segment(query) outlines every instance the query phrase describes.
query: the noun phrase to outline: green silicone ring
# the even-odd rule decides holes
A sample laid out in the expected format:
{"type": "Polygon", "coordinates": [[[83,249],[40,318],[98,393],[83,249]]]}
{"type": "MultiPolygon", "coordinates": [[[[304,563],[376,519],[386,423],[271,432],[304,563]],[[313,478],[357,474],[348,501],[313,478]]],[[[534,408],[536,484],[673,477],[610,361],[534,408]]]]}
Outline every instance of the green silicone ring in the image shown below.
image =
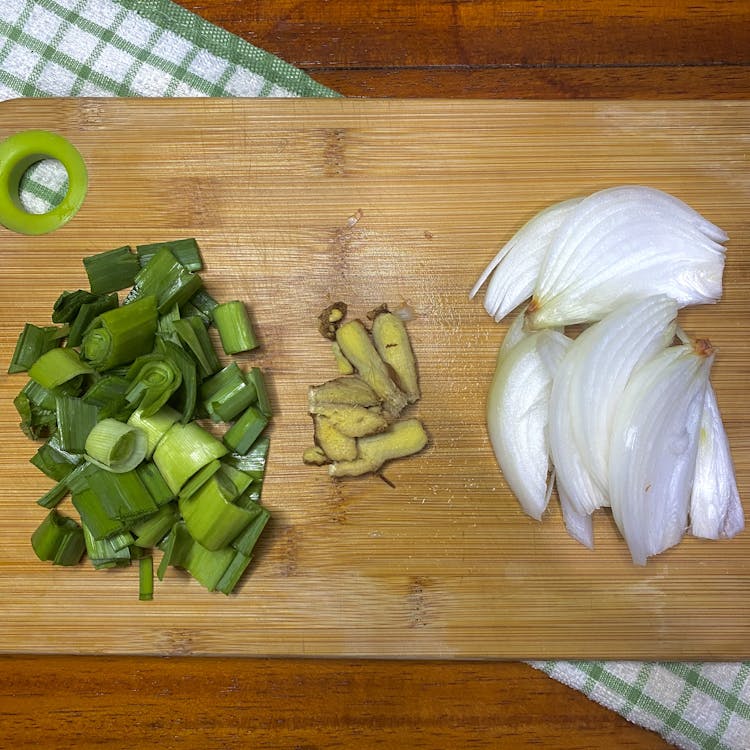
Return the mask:
{"type": "Polygon", "coordinates": [[[39,235],[51,232],[64,225],[76,214],[83,202],[87,191],[88,177],[86,166],[78,150],[68,141],[58,134],[41,130],[29,130],[10,136],[0,144],[0,224],[12,231],[27,235],[39,235]],[[45,159],[58,159],[66,169],[69,180],[68,190],[61,203],[45,214],[30,214],[22,205],[19,193],[21,179],[27,170],[34,164],[45,159]]]}

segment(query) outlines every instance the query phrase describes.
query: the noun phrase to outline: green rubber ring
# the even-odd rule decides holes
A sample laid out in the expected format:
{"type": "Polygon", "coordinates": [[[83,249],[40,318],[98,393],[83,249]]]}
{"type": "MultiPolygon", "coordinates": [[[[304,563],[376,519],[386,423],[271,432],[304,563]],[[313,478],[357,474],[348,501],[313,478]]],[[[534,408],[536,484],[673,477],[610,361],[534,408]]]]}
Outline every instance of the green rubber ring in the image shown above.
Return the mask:
{"type": "Polygon", "coordinates": [[[81,154],[68,140],[55,133],[42,130],[29,130],[10,136],[0,144],[0,224],[12,231],[27,235],[39,235],[51,232],[66,224],[77,212],[83,203],[88,188],[88,173],[81,154]],[[61,203],[45,214],[31,214],[24,208],[19,195],[21,178],[31,166],[45,159],[57,159],[67,171],[69,187],[61,203]]]}

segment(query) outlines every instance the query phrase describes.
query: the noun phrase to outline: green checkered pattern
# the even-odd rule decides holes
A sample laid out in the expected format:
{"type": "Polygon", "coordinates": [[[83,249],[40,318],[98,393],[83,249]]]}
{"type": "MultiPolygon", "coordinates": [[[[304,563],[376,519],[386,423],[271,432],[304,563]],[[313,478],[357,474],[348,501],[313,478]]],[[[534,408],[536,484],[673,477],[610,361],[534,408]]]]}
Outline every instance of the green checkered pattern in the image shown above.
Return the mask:
{"type": "MultiPolygon", "coordinates": [[[[0,100],[20,96],[273,96],[338,96],[294,67],[165,0],[0,0],[0,100]]],[[[674,746],[696,750],[748,750],[750,746],[750,663],[714,663],[698,664],[619,662],[531,662],[534,666],[638,724],[658,732],[674,746]]],[[[65,188],[65,173],[53,163],[42,163],[25,183],[24,200],[30,211],[46,211],[65,188]]]]}

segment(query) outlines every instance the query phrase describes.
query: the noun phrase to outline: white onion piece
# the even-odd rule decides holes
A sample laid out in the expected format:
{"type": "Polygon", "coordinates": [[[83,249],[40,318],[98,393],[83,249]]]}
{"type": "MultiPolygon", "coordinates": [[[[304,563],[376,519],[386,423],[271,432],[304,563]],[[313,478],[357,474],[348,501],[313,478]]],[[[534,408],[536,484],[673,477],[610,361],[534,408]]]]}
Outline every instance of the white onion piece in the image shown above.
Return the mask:
{"type": "Polygon", "coordinates": [[[582,332],[570,347],[554,379],[550,400],[550,452],[557,474],[557,486],[565,491],[570,503],[579,514],[589,514],[599,507],[609,505],[607,477],[610,439],[614,415],[628,381],[635,370],[670,344],[674,337],[677,304],[663,294],[652,297],[627,302],[600,321],[582,332]]]}
{"type": "Polygon", "coordinates": [[[547,428],[549,400],[552,379],[548,367],[560,362],[571,342],[567,337],[557,331],[541,331],[524,337],[503,356],[499,358],[488,397],[487,418],[489,437],[499,465],[510,488],[527,514],[539,521],[547,506],[550,492],[547,428]]]}
{"type": "Polygon", "coordinates": [[[474,297],[490,275],[494,272],[487,289],[484,302],[485,310],[498,322],[525,300],[530,298],[534,289],[542,262],[554,234],[571,211],[582,199],[575,198],[547,207],[526,223],[500,250],[484,271],[470,292],[470,299],[474,297]]]}
{"type": "Polygon", "coordinates": [[[608,478],[613,517],[628,546],[634,563],[644,566],[648,558],[678,543],[686,531],[706,387],[713,358],[712,350],[699,344],[670,347],[657,355],[634,373],[625,389],[620,406],[613,421],[608,478]]]}
{"type": "Polygon", "coordinates": [[[525,307],[515,316],[504,337],[498,353],[498,360],[503,357],[522,339],[526,337],[529,333],[526,328],[525,311],[525,307]]]}
{"type": "Polygon", "coordinates": [[[594,549],[594,543],[593,520],[591,514],[584,513],[580,513],[576,508],[563,488],[562,489],[558,483],[557,488],[564,522],[568,534],[575,540],[590,549],[594,549]]]}
{"type": "Polygon", "coordinates": [[[579,203],[572,209],[555,234],[540,269],[528,317],[532,328],[597,321],[628,298],[667,294],[681,306],[717,301],[721,296],[726,234],[676,197],[659,190],[642,186],[621,186],[596,192],[579,203]]]}
{"type": "Polygon", "coordinates": [[[709,382],[705,393],[704,406],[690,508],[691,533],[695,536],[712,539],[731,538],[744,529],[744,515],[738,491],[734,469],[728,441],[713,388],[709,382]]]}

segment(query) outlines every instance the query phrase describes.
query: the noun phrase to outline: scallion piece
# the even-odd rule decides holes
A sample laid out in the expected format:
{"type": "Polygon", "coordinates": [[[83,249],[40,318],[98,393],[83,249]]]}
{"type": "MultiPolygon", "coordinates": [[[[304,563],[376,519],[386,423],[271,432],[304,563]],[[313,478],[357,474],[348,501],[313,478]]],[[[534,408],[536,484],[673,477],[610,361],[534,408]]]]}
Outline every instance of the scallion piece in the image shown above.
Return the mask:
{"type": "Polygon", "coordinates": [[[256,390],[258,407],[263,414],[270,419],[272,413],[271,402],[264,375],[260,368],[256,367],[252,367],[248,374],[248,379],[254,386],[256,390]]]}
{"type": "Polygon", "coordinates": [[[174,500],[176,495],[169,487],[154,463],[150,461],[145,461],[138,466],[136,470],[142,482],[148,491],[156,505],[160,508],[174,500]]]}
{"type": "Polygon", "coordinates": [[[157,321],[156,298],[152,296],[145,296],[132,304],[107,311],[96,318],[83,337],[82,346],[83,356],[99,371],[108,370],[119,365],[131,362],[141,355],[149,353],[153,347],[157,321]]]}
{"type": "Polygon", "coordinates": [[[247,527],[241,532],[239,536],[232,541],[231,546],[239,552],[247,556],[251,555],[252,551],[266,526],[270,518],[270,513],[266,508],[260,507],[260,511],[247,527]]]}
{"type": "Polygon", "coordinates": [[[100,498],[88,487],[71,489],[73,505],[79,513],[82,523],[86,525],[96,539],[102,539],[125,530],[125,523],[120,519],[110,517],[106,511],[100,498]]]}
{"type": "Polygon", "coordinates": [[[179,338],[174,330],[174,321],[181,319],[180,308],[176,303],[171,308],[159,316],[157,322],[157,335],[159,338],[171,341],[178,345],[180,343],[179,338]]]}
{"type": "Polygon", "coordinates": [[[229,595],[234,589],[250,563],[252,558],[237,551],[232,560],[214,589],[226,595],[229,595]]]}
{"type": "Polygon", "coordinates": [[[144,267],[137,273],[133,290],[126,300],[128,304],[145,296],[152,295],[157,298],[157,306],[159,313],[163,313],[176,304],[181,305],[189,300],[202,285],[202,280],[199,275],[190,271],[183,265],[178,260],[168,247],[161,246],[144,267]]]}
{"type": "Polygon", "coordinates": [[[31,367],[28,372],[30,377],[45,388],[52,389],[79,376],[93,374],[91,367],[80,359],[78,352],[70,348],[53,348],[40,356],[31,367]]]}
{"type": "Polygon", "coordinates": [[[181,410],[181,422],[186,423],[192,420],[195,415],[198,387],[197,363],[180,345],[168,340],[158,339],[156,347],[158,351],[168,358],[172,363],[178,367],[181,373],[182,383],[174,395],[172,403],[181,410]]]}
{"type": "Polygon", "coordinates": [[[218,330],[223,350],[226,354],[230,355],[252,350],[259,345],[257,340],[245,305],[238,299],[216,305],[212,312],[213,320],[218,330]]]}
{"type": "Polygon", "coordinates": [[[72,347],[80,346],[84,334],[93,321],[101,314],[110,310],[117,308],[119,304],[118,298],[116,293],[104,295],[89,303],[81,305],[75,318],[70,326],[67,346],[72,347]]]}
{"type": "Polygon", "coordinates": [[[54,485],[43,495],[37,500],[37,504],[47,509],[55,508],[65,497],[69,491],[68,485],[63,478],[54,485]]]}
{"type": "Polygon", "coordinates": [[[159,509],[143,482],[139,473],[134,470],[121,473],[115,473],[102,469],[96,469],[87,474],[87,481],[89,489],[96,495],[109,518],[119,520],[125,523],[126,527],[153,514],[159,509]]]}
{"type": "Polygon", "coordinates": [[[230,465],[248,475],[257,481],[262,481],[264,476],[270,444],[270,439],[267,437],[262,437],[257,440],[249,451],[245,454],[232,453],[230,456],[225,457],[224,462],[230,465]]]}
{"type": "Polygon", "coordinates": [[[254,482],[253,478],[246,473],[229,464],[222,462],[221,471],[227,481],[231,482],[234,487],[234,497],[236,498],[242,495],[250,486],[254,482]]]}
{"type": "Polygon", "coordinates": [[[17,341],[7,372],[11,374],[27,371],[42,354],[58,346],[62,336],[57,335],[63,330],[57,326],[39,327],[30,323],[26,323],[17,341]]]}
{"type": "Polygon", "coordinates": [[[98,411],[97,407],[86,402],[80,398],[61,394],[57,396],[56,405],[57,434],[61,447],[70,453],[81,454],[85,451],[87,439],[93,428],[97,425],[98,411]]]}
{"type": "Polygon", "coordinates": [[[99,419],[112,418],[127,422],[135,407],[128,402],[125,396],[130,384],[127,378],[111,372],[97,379],[84,394],[82,398],[87,403],[97,407],[99,419]]]}
{"type": "Polygon", "coordinates": [[[85,304],[93,302],[97,299],[97,295],[91,293],[80,289],[73,292],[65,291],[59,296],[53,306],[52,319],[53,323],[71,323],[75,318],[81,306],[85,304]]]}
{"type": "Polygon", "coordinates": [[[21,419],[20,426],[24,434],[32,440],[48,437],[56,430],[56,410],[37,406],[29,396],[24,388],[14,399],[13,403],[21,419]]]}
{"type": "Polygon", "coordinates": [[[197,242],[194,238],[184,239],[164,242],[141,245],[136,246],[137,257],[141,266],[146,266],[158,251],[163,248],[170,250],[177,260],[189,271],[200,271],[203,266],[201,255],[197,242]]]}
{"type": "Polygon", "coordinates": [[[152,416],[160,410],[179,387],[182,381],[181,369],[171,360],[159,354],[153,353],[140,356],[133,363],[128,372],[128,378],[131,384],[126,394],[126,398],[130,403],[137,404],[140,411],[144,417],[152,416]]]}
{"type": "Polygon", "coordinates": [[[203,407],[214,422],[229,422],[248,407],[256,402],[257,396],[254,385],[246,381],[244,374],[234,361],[213,376],[203,382],[200,389],[200,393],[203,407]]]}
{"type": "Polygon", "coordinates": [[[145,555],[139,558],[139,601],[151,601],[153,597],[154,582],[153,581],[153,559],[151,555],[145,555]]]}
{"type": "Polygon", "coordinates": [[[138,547],[148,549],[157,545],[166,535],[172,527],[180,518],[179,510],[176,503],[170,503],[161,507],[156,513],[131,527],[131,531],[135,538],[134,544],[138,547]]]}
{"type": "Polygon", "coordinates": [[[132,471],[145,458],[148,447],[148,440],[146,434],[138,428],[111,418],[107,418],[97,423],[89,433],[85,442],[85,451],[87,458],[90,462],[111,472],[119,473],[132,471]]]}
{"type": "Polygon", "coordinates": [[[91,293],[99,295],[118,291],[133,285],[140,266],[138,257],[134,254],[129,246],[123,246],[115,249],[99,253],[83,258],[83,264],[88,277],[91,293]]]}
{"type": "Polygon", "coordinates": [[[71,566],[79,563],[85,551],[85,542],[82,528],[71,518],[62,516],[53,508],[32,535],[31,542],[34,551],[39,559],[45,561],[52,561],[54,565],[71,566]]]}
{"type": "Polygon", "coordinates": [[[153,460],[173,493],[178,493],[188,479],[210,462],[221,457],[227,453],[227,448],[216,438],[194,421],[187,424],[177,423],[173,424],[160,441],[153,454],[153,460]]]}
{"type": "Polygon", "coordinates": [[[212,311],[219,303],[203,288],[199,290],[190,298],[189,303],[195,312],[203,319],[205,324],[208,325],[213,321],[212,311]]]}
{"type": "Polygon", "coordinates": [[[199,317],[182,318],[173,323],[174,329],[183,345],[191,352],[195,359],[202,377],[206,378],[217,372],[220,367],[220,362],[217,356],[206,327],[199,317]]]}
{"type": "Polygon", "coordinates": [[[126,539],[132,540],[132,536],[126,533],[102,539],[96,539],[84,522],[82,525],[87,555],[96,570],[107,568],[127,566],[131,564],[131,554],[127,543],[123,545],[119,540],[126,539]]]}
{"type": "Polygon", "coordinates": [[[57,394],[56,392],[45,387],[33,380],[28,380],[21,392],[26,396],[33,405],[42,409],[51,410],[56,410],[57,394]]]}
{"type": "Polygon", "coordinates": [[[178,500],[187,500],[201,488],[214,474],[221,469],[222,465],[220,460],[216,459],[203,467],[184,484],[178,495],[178,500]]]}
{"type": "Polygon", "coordinates": [[[128,419],[128,424],[141,430],[147,436],[147,445],[146,458],[151,458],[156,447],[161,439],[171,426],[180,419],[180,413],[168,406],[162,406],[158,411],[146,417],[141,409],[134,411],[128,419]]]}
{"type": "Polygon", "coordinates": [[[233,452],[243,454],[247,452],[266,427],[268,423],[268,419],[259,409],[254,406],[250,406],[226,432],[223,439],[226,446],[233,452]]]}
{"type": "Polygon", "coordinates": [[[68,476],[83,460],[81,455],[68,452],[61,447],[58,436],[54,434],[42,445],[38,449],[29,461],[48,477],[58,482],[68,476]]]}

